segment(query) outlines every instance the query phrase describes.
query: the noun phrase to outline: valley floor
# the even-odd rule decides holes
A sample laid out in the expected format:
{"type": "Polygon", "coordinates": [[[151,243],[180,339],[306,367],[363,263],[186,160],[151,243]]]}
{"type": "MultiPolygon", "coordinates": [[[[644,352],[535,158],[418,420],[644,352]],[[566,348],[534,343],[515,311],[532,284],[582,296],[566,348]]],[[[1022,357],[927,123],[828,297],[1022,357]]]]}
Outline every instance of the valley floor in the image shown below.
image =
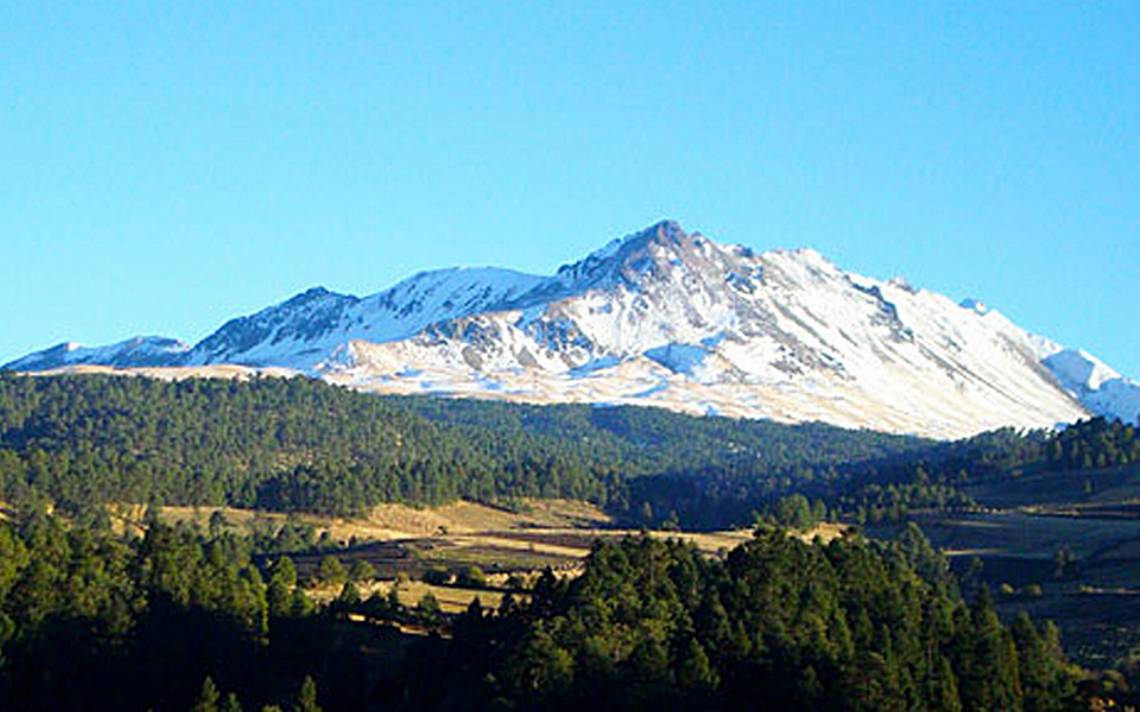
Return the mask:
{"type": "MultiPolygon", "coordinates": [[[[319,551],[290,554],[302,579],[315,576],[321,560],[331,552],[347,568],[357,561],[367,562],[376,573],[375,580],[360,586],[360,595],[385,594],[396,584],[401,603],[414,606],[426,592],[432,593],[445,613],[461,612],[477,596],[484,606],[498,606],[512,576],[530,579],[549,567],[559,575],[577,575],[596,540],[638,535],[641,531],[617,527],[611,517],[590,504],[569,500],[526,500],[520,512],[464,501],[432,509],[393,504],[377,506],[365,517],[355,519],[273,513],[224,507],[163,507],[162,516],[166,521],[191,523],[205,530],[215,512],[221,512],[229,526],[246,534],[279,526],[289,520],[313,526],[318,536],[326,532],[337,548],[330,552],[319,551]],[[474,566],[486,574],[487,586],[433,585],[420,580],[428,570],[458,571],[474,566]]],[[[752,537],[750,528],[707,532],[650,531],[656,538],[678,538],[689,542],[708,555],[720,555],[752,537]]],[[[801,535],[806,541],[820,535],[825,541],[841,535],[846,526],[833,523],[824,523],[801,535]]],[[[119,508],[119,526],[135,526],[142,521],[142,507],[119,508]]],[[[315,585],[309,592],[317,601],[329,601],[338,594],[337,587],[315,585]]]]}

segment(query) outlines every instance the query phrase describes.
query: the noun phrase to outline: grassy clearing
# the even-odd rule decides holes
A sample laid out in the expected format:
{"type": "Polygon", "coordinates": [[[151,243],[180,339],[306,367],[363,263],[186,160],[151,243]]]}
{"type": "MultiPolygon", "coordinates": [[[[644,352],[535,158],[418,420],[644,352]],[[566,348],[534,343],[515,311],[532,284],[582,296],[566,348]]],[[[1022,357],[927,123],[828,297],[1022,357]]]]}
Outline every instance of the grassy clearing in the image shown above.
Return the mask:
{"type": "MultiPolygon", "coordinates": [[[[1084,558],[1140,537],[1140,520],[1108,519],[1067,516],[1039,515],[1018,511],[952,514],[933,513],[916,515],[914,519],[934,545],[945,550],[950,556],[1000,556],[1051,559],[1058,548],[1066,545],[1078,558],[1084,558]]],[[[889,538],[901,528],[897,526],[868,527],[867,533],[872,536],[889,538]]]]}
{"type": "MultiPolygon", "coordinates": [[[[461,548],[516,548],[553,557],[579,558],[587,553],[595,539],[639,535],[638,530],[612,528],[613,519],[596,507],[587,503],[568,500],[526,500],[524,512],[513,512],[479,503],[461,501],[435,508],[388,504],[377,506],[366,517],[356,518],[329,517],[311,514],[287,514],[225,507],[192,507],[168,506],[161,509],[161,518],[170,523],[184,523],[205,528],[214,512],[221,511],[230,527],[243,533],[283,525],[289,518],[311,525],[319,536],[326,531],[333,540],[339,543],[406,540],[429,540],[442,547],[461,548]]],[[[737,546],[751,537],[751,529],[712,532],[650,532],[651,537],[680,538],[711,554],[737,546]]],[[[116,526],[139,528],[147,511],[145,505],[117,505],[111,509],[116,526]]],[[[819,535],[826,542],[842,534],[846,526],[833,523],[825,523],[801,536],[806,542],[819,535]]]]}
{"type": "MultiPolygon", "coordinates": [[[[427,593],[431,593],[439,602],[441,610],[446,613],[459,613],[466,609],[474,598],[479,598],[481,605],[485,607],[498,608],[504,595],[502,591],[463,588],[447,586],[438,586],[418,581],[410,581],[397,585],[397,595],[402,605],[411,607],[416,605],[427,593]]],[[[378,588],[386,595],[395,582],[382,582],[378,588]]]]}
{"type": "Polygon", "coordinates": [[[441,536],[513,529],[603,527],[612,523],[611,518],[599,509],[586,503],[564,500],[526,500],[526,512],[513,512],[479,503],[460,501],[435,508],[413,508],[405,505],[389,504],[377,506],[364,521],[356,520],[342,522],[347,528],[358,527],[363,534],[372,528],[395,533],[404,538],[441,536]]]}
{"type": "MultiPolygon", "coordinates": [[[[346,548],[332,552],[346,567],[358,560],[369,562],[377,573],[378,580],[361,586],[361,595],[366,597],[378,591],[385,594],[397,578],[406,579],[397,589],[402,603],[413,607],[425,593],[432,592],[445,612],[461,612],[477,595],[485,606],[498,606],[502,592],[432,585],[419,580],[427,570],[441,568],[454,572],[475,565],[483,570],[492,586],[503,586],[510,575],[532,578],[548,566],[563,577],[577,575],[596,540],[640,535],[641,531],[612,528],[613,521],[593,505],[567,500],[529,500],[519,512],[463,501],[436,508],[417,508],[392,503],[374,508],[368,516],[354,519],[274,513],[228,508],[204,507],[163,507],[160,514],[168,522],[194,525],[206,529],[212,514],[220,510],[230,528],[245,533],[276,528],[290,519],[312,525],[318,537],[324,533],[346,548]]],[[[708,555],[720,555],[751,538],[751,529],[714,532],[650,532],[651,537],[683,539],[708,555]]],[[[326,553],[298,553],[291,555],[302,579],[311,579],[326,553]]],[[[121,527],[139,526],[145,516],[146,506],[116,507],[114,514],[121,527]]],[[[818,536],[827,541],[842,534],[844,526],[828,523],[800,536],[806,541],[818,536]]],[[[311,593],[318,601],[331,601],[340,591],[316,586],[311,593]]]]}
{"type": "Polygon", "coordinates": [[[522,571],[532,571],[549,567],[559,569],[574,565],[579,558],[584,557],[587,552],[583,551],[579,556],[551,555],[512,547],[477,546],[440,547],[418,552],[419,559],[427,565],[438,564],[449,570],[466,566],[477,566],[491,572],[522,571]]]}
{"type": "MultiPolygon", "coordinates": [[[[366,517],[352,518],[330,517],[311,514],[287,514],[223,507],[163,507],[161,516],[170,523],[182,522],[205,527],[214,511],[221,511],[231,526],[248,533],[260,525],[280,525],[290,517],[313,526],[319,535],[326,531],[335,541],[346,542],[354,539],[358,542],[424,538],[488,531],[555,528],[606,527],[612,523],[611,518],[599,509],[587,503],[565,500],[529,500],[525,503],[527,511],[518,513],[478,503],[462,501],[435,508],[419,508],[397,504],[378,505],[366,517]]],[[[126,523],[136,525],[142,521],[146,508],[140,504],[115,507],[116,514],[126,523]]]]}
{"type": "MultiPolygon", "coordinates": [[[[360,583],[357,587],[362,598],[366,599],[374,595],[388,596],[391,589],[396,586],[398,600],[402,605],[411,608],[416,606],[426,594],[431,593],[436,599],[444,613],[459,613],[465,610],[475,598],[479,599],[482,606],[489,608],[497,608],[506,592],[500,590],[478,589],[450,586],[441,586],[413,580],[397,583],[393,581],[373,581],[360,583]]],[[[328,586],[318,586],[306,590],[313,600],[323,603],[332,602],[341,590],[328,586]]]]}
{"type": "Polygon", "coordinates": [[[1079,508],[1088,505],[1134,501],[1140,496],[1140,465],[1133,464],[1115,467],[1085,470],[1049,470],[1024,474],[1019,477],[1003,477],[967,487],[966,491],[977,500],[990,507],[1008,508],[1027,507],[1038,510],[1079,508]]]}
{"type": "MultiPolygon", "coordinates": [[[[362,557],[392,576],[400,570],[415,575],[432,566],[459,567],[476,564],[491,573],[533,571],[549,566],[559,571],[572,568],[587,555],[596,540],[640,535],[640,531],[611,528],[612,520],[602,511],[587,503],[564,500],[527,500],[521,513],[476,503],[463,501],[436,508],[418,508],[394,504],[379,505],[364,518],[348,519],[307,514],[295,515],[229,508],[205,507],[163,507],[160,515],[168,522],[190,524],[205,529],[213,513],[221,510],[229,527],[245,533],[282,526],[290,518],[312,526],[319,537],[326,531],[333,541],[346,546],[353,541],[354,547],[337,555],[346,562],[362,557]],[[402,552],[379,544],[400,542],[402,552]]],[[[751,529],[714,532],[649,532],[655,538],[677,538],[689,542],[708,555],[722,554],[752,537],[751,529]]],[[[144,505],[116,507],[115,518],[121,527],[138,526],[146,514],[144,505]]],[[[799,536],[806,541],[818,536],[826,542],[842,534],[845,526],[826,522],[815,529],[799,536]]],[[[316,562],[303,555],[297,562],[301,568],[316,562]]]]}

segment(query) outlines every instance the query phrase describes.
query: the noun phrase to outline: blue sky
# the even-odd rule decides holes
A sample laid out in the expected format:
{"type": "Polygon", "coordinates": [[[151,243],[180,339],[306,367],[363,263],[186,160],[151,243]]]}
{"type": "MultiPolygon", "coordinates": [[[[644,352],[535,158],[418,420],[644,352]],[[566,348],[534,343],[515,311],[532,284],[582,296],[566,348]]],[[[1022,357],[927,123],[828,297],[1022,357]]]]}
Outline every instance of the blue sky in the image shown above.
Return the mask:
{"type": "Polygon", "coordinates": [[[96,345],[148,332],[197,341],[232,316],[253,311],[316,284],[357,294],[374,292],[421,268],[491,264],[547,273],[617,237],[669,216],[716,239],[759,248],[813,246],[844,268],[879,277],[904,275],[914,284],[958,297],[979,296],[1027,328],[1088,349],[1132,377],[1140,368],[1140,3],[452,3],[31,3],[6,3],[0,30],[0,312],[0,362],[67,339],[96,345]]]}

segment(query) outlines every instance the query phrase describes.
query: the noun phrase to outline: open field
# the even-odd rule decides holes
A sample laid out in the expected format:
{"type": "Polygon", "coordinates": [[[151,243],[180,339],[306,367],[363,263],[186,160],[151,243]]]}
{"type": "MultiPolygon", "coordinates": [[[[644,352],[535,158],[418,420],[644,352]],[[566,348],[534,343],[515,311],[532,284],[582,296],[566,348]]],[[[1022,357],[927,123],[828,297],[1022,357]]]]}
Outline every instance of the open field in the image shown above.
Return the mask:
{"type": "MultiPolygon", "coordinates": [[[[1140,538],[1140,518],[1105,518],[1090,516],[1067,516],[1011,510],[976,513],[917,514],[913,518],[932,542],[952,556],[999,556],[1051,560],[1057,549],[1066,545],[1080,559],[1112,551],[1140,538]]],[[[870,527],[867,532],[874,535],[882,528],[870,527]]]]}
{"type": "MultiPolygon", "coordinates": [[[[427,593],[431,593],[439,603],[443,613],[460,613],[468,607],[473,599],[478,598],[484,608],[498,608],[505,592],[500,591],[475,589],[449,586],[439,586],[417,581],[401,583],[397,588],[397,595],[402,605],[411,607],[416,605],[427,593]]],[[[393,582],[383,582],[377,588],[386,595],[393,582]]]]}
{"type": "MultiPolygon", "coordinates": [[[[612,524],[612,519],[599,509],[587,503],[568,500],[529,500],[525,512],[512,512],[505,509],[466,501],[461,501],[435,508],[388,504],[377,506],[366,516],[357,518],[327,517],[310,514],[288,515],[278,513],[222,507],[163,507],[162,514],[167,521],[194,523],[205,528],[214,511],[221,511],[231,526],[248,531],[260,525],[280,525],[290,518],[313,526],[320,533],[326,531],[336,542],[375,541],[443,536],[476,532],[522,529],[578,528],[603,528],[612,524]]],[[[139,522],[145,508],[136,507],[131,511],[139,522]]]]}
{"type": "MultiPolygon", "coordinates": [[[[330,532],[355,535],[358,543],[335,553],[345,567],[360,559],[367,562],[376,570],[376,579],[359,585],[360,596],[387,595],[394,585],[401,603],[411,608],[429,591],[445,613],[460,613],[477,597],[484,607],[498,607],[507,589],[508,576],[532,579],[548,566],[559,576],[576,576],[596,541],[641,534],[637,531],[599,526],[609,522],[597,510],[580,502],[552,501],[528,501],[526,514],[516,514],[464,501],[436,509],[413,509],[396,505],[379,506],[365,522],[305,518],[315,526],[327,526],[330,532]],[[419,579],[428,569],[458,571],[474,565],[486,573],[487,586],[483,588],[429,584],[419,579]],[[361,539],[376,533],[404,535],[399,538],[361,539]]],[[[714,532],[650,532],[651,537],[685,539],[707,555],[721,555],[752,537],[750,529],[714,532]]],[[[293,558],[302,579],[314,577],[324,553],[294,554],[293,558]]],[[[843,534],[845,525],[826,523],[801,535],[806,541],[818,536],[826,542],[843,534]]],[[[210,513],[201,510],[192,516],[185,510],[171,509],[166,513],[173,518],[205,525],[210,513]]],[[[336,588],[315,586],[309,590],[315,600],[328,602],[340,592],[336,588]]],[[[226,510],[227,519],[236,525],[257,520],[248,513],[226,510]]]]}
{"type": "MultiPolygon", "coordinates": [[[[459,570],[473,565],[491,576],[516,574],[527,575],[548,568],[565,575],[577,572],[596,541],[640,534],[634,530],[597,526],[606,522],[577,503],[543,503],[526,515],[514,515],[471,503],[460,503],[432,510],[410,510],[389,505],[373,517],[384,517],[384,534],[397,536],[371,539],[364,537],[379,530],[355,522],[335,523],[329,529],[333,532],[352,532],[356,542],[336,554],[346,566],[359,559],[366,561],[376,569],[379,579],[390,579],[402,573],[416,579],[429,569],[459,570]]],[[[751,537],[750,530],[706,533],[652,532],[652,536],[684,539],[709,555],[721,554],[751,537]]],[[[300,554],[293,557],[301,575],[309,575],[319,563],[321,554],[300,554]]],[[[837,535],[838,530],[820,530],[825,538],[837,535]]]]}
{"type": "MultiPolygon", "coordinates": [[[[392,504],[376,507],[365,517],[353,519],[271,513],[229,508],[194,507],[163,507],[161,515],[166,521],[188,523],[205,529],[215,511],[221,511],[228,527],[247,533],[275,530],[290,520],[312,526],[318,535],[326,532],[338,548],[334,554],[346,568],[357,561],[365,561],[376,571],[376,580],[360,585],[360,594],[366,597],[377,591],[386,594],[397,578],[402,579],[397,592],[403,604],[413,606],[430,590],[446,613],[462,611],[476,595],[485,606],[499,606],[509,576],[532,577],[548,567],[560,575],[577,575],[596,541],[641,534],[636,530],[616,528],[608,516],[589,504],[563,500],[528,500],[519,512],[463,501],[436,508],[416,508],[392,504]],[[481,589],[431,585],[420,580],[428,570],[456,572],[476,566],[487,575],[488,587],[481,589]]],[[[721,555],[751,538],[751,529],[711,532],[650,532],[651,537],[684,539],[708,555],[721,555]]],[[[298,552],[290,554],[302,579],[314,580],[321,560],[328,554],[320,552],[298,552]]],[[[116,518],[120,526],[139,526],[146,510],[142,506],[116,508],[116,518]]],[[[818,536],[826,541],[841,535],[846,527],[826,522],[814,530],[801,535],[806,541],[818,536]]],[[[316,600],[331,601],[340,591],[315,587],[310,590],[316,600]]]]}
{"type": "Polygon", "coordinates": [[[1005,477],[965,487],[970,495],[987,506],[1005,509],[1022,507],[1038,510],[1078,511],[1085,508],[1126,503],[1140,503],[1140,464],[1090,470],[1058,470],[1027,473],[1017,477],[1005,477]]]}
{"type": "MultiPolygon", "coordinates": [[[[484,608],[498,608],[506,591],[492,588],[476,588],[434,585],[421,581],[410,580],[397,583],[391,580],[377,580],[357,585],[361,598],[366,599],[376,594],[387,596],[392,588],[396,587],[398,598],[401,604],[410,608],[416,606],[426,594],[430,593],[434,596],[443,612],[449,614],[462,613],[476,597],[484,608]]],[[[310,587],[307,592],[315,601],[326,603],[335,599],[340,590],[327,587],[310,587]]]]}

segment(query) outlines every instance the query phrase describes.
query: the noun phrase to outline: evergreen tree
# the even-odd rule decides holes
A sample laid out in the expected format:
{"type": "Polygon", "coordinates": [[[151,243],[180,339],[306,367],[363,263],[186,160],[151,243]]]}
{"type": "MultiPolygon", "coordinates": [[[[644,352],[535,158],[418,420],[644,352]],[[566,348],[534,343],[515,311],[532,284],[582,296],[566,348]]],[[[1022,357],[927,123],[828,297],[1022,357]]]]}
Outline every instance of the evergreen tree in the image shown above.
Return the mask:
{"type": "Polygon", "coordinates": [[[706,692],[715,688],[718,683],[718,677],[711,665],[707,654],[697,639],[691,638],[688,644],[686,652],[681,661],[677,675],[677,679],[682,689],[706,692]]]}
{"type": "Polygon", "coordinates": [[[296,569],[291,559],[286,556],[281,556],[276,560],[271,568],[267,591],[267,599],[270,615],[280,617],[294,614],[294,592],[296,588],[297,580],[296,569]]]}
{"type": "Polygon", "coordinates": [[[218,703],[220,699],[220,695],[211,677],[207,676],[204,680],[197,698],[192,708],[192,712],[219,712],[219,708],[218,703]]]}
{"type": "Polygon", "coordinates": [[[306,676],[300,689],[297,699],[292,708],[293,712],[323,712],[318,703],[317,687],[315,681],[310,676],[306,676]]]}
{"type": "Polygon", "coordinates": [[[356,559],[349,568],[348,576],[351,581],[359,583],[375,578],[376,574],[375,568],[369,563],[362,559],[356,559]]]}
{"type": "Polygon", "coordinates": [[[328,555],[321,559],[318,569],[318,575],[321,582],[332,587],[337,588],[341,587],[347,579],[347,572],[342,564],[336,556],[328,555]]]}
{"type": "Polygon", "coordinates": [[[242,712],[242,707],[236,693],[230,692],[226,697],[221,709],[221,712],[242,712]]]}

